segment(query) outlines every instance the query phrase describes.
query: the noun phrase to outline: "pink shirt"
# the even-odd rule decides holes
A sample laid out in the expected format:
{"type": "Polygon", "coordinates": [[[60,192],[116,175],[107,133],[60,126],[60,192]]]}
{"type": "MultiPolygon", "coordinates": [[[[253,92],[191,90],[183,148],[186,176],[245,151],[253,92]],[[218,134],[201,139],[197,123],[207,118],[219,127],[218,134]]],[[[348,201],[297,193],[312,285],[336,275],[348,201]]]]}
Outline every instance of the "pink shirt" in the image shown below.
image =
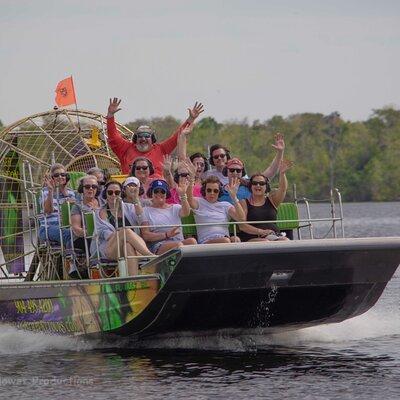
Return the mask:
{"type": "MultiPolygon", "coordinates": [[[[171,195],[172,196],[165,201],[169,204],[178,204],[182,203],[180,201],[179,195],[175,187],[170,190],[171,195]]],[[[202,197],[201,192],[201,184],[194,184],[193,189],[193,196],[196,197],[202,197]]]]}

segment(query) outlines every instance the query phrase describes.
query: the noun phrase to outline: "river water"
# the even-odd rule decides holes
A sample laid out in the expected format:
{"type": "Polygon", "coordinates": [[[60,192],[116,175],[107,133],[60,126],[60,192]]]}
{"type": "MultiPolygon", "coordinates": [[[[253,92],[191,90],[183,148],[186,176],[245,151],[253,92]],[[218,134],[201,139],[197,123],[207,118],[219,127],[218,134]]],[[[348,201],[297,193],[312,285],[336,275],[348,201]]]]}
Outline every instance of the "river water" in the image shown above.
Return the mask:
{"type": "MultiPolygon", "coordinates": [[[[54,336],[49,336],[18,331],[10,327],[0,327],[0,399],[91,399],[143,398],[206,399],[222,398],[243,399],[253,398],[284,399],[400,399],[400,269],[398,269],[377,304],[365,314],[339,324],[322,326],[273,336],[245,336],[239,340],[228,336],[208,337],[149,343],[146,349],[107,349],[100,344],[54,336]]],[[[354,203],[344,205],[346,237],[381,236],[400,236],[400,203],[354,203]]],[[[312,206],[313,218],[325,217],[329,207],[317,204],[312,206]]],[[[322,237],[328,233],[330,227],[325,224],[315,230],[315,236],[322,237]]]]}

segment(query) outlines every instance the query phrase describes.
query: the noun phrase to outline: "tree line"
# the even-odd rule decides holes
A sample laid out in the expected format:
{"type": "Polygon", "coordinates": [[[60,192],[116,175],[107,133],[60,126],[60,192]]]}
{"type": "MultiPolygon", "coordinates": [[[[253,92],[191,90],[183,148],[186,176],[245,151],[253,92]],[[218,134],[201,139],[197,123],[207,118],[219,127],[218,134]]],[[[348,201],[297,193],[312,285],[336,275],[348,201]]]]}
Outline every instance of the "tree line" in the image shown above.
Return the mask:
{"type": "MultiPolygon", "coordinates": [[[[366,121],[351,122],[343,120],[337,112],[327,115],[316,113],[306,113],[291,115],[287,117],[275,116],[265,121],[257,120],[251,123],[246,120],[220,123],[211,117],[204,118],[198,122],[190,137],[188,148],[188,154],[199,151],[207,154],[208,147],[218,142],[230,149],[232,155],[239,157],[244,161],[248,174],[264,170],[274,157],[273,143],[275,132],[284,133],[286,145],[285,157],[294,161],[295,165],[288,173],[289,184],[296,183],[298,197],[304,196],[315,199],[326,199],[332,187],[337,188],[341,191],[344,201],[395,201],[400,199],[400,111],[392,107],[387,107],[380,109],[376,109],[366,121]]],[[[156,130],[159,140],[162,140],[171,134],[180,122],[171,116],[160,118],[138,119],[126,124],[133,131],[141,124],[148,124],[156,130]]]]}

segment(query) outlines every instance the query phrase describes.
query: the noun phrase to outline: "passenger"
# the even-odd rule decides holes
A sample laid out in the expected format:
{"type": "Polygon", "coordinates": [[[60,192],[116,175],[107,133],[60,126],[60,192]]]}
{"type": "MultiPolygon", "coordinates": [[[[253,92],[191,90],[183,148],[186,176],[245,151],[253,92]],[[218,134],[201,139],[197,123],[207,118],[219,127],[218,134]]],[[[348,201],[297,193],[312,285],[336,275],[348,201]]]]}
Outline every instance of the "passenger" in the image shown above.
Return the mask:
{"type": "MultiPolygon", "coordinates": [[[[243,162],[237,158],[233,158],[228,160],[222,172],[223,175],[228,177],[228,179],[234,178],[238,179],[240,183],[237,194],[237,199],[242,200],[250,197],[251,193],[248,187],[248,181],[242,178],[246,175],[243,162]]],[[[234,204],[232,199],[228,190],[226,190],[226,186],[224,186],[222,193],[218,201],[227,201],[232,204],[234,204]]]]}
{"type": "Polygon", "coordinates": [[[239,187],[239,179],[235,178],[231,178],[230,183],[226,186],[226,190],[228,190],[233,201],[234,206],[228,202],[219,202],[218,198],[222,191],[222,186],[219,180],[216,176],[210,176],[203,182],[202,189],[202,197],[194,197],[191,193],[193,182],[192,180],[188,190],[188,197],[189,203],[194,213],[196,224],[211,223],[215,223],[215,225],[197,225],[198,242],[202,244],[240,242],[238,236],[230,236],[228,227],[222,223],[228,223],[230,218],[239,221],[245,221],[245,213],[236,195],[239,187]]]}
{"type": "MultiPolygon", "coordinates": [[[[80,179],[80,181],[77,192],[82,195],[82,199],[80,203],[74,204],[71,209],[71,225],[74,236],[74,248],[86,251],[84,240],[84,231],[82,221],[82,213],[96,210],[100,208],[100,204],[98,200],[98,197],[100,193],[100,188],[97,180],[94,175],[86,175],[80,179]]],[[[88,247],[90,247],[90,239],[88,239],[88,247]]]]}
{"type": "Polygon", "coordinates": [[[152,162],[148,159],[144,157],[137,157],[134,161],[132,165],[130,175],[139,179],[143,192],[140,197],[143,199],[147,199],[147,192],[149,185],[153,178],[154,172],[154,168],[152,162]]]}
{"type": "Polygon", "coordinates": [[[196,170],[195,179],[195,187],[198,183],[201,187],[201,183],[204,175],[207,170],[208,172],[209,166],[208,161],[205,156],[201,153],[194,153],[189,157],[191,162],[195,166],[196,170]]]}
{"type": "MultiPolygon", "coordinates": [[[[105,190],[103,194],[106,200],[106,205],[96,213],[96,225],[98,237],[100,257],[106,258],[112,260],[117,260],[120,255],[125,256],[134,256],[141,255],[145,256],[154,255],[149,250],[141,237],[128,227],[133,226],[138,226],[143,211],[139,201],[135,205],[123,203],[121,197],[122,189],[122,185],[116,181],[109,181],[105,186],[105,190]],[[126,241],[126,255],[125,252],[125,239],[126,241]],[[125,225],[128,228],[121,228],[125,225]]],[[[127,262],[129,275],[136,275],[138,272],[138,259],[128,258],[127,262]]],[[[94,254],[97,250],[94,240],[91,244],[91,253],[94,254]]]]}
{"type": "MultiPolygon", "coordinates": [[[[165,176],[168,177],[167,182],[170,188],[170,196],[167,200],[167,204],[180,204],[180,196],[178,190],[178,186],[179,182],[183,179],[189,184],[189,179],[191,179],[191,174],[194,174],[195,169],[189,160],[185,161],[179,161],[178,166],[173,175],[171,174],[170,169],[172,167],[171,156],[166,156],[164,164],[164,168],[165,176]]],[[[198,186],[193,189],[195,196],[200,194],[200,190],[198,186]]]]}
{"type": "Polygon", "coordinates": [[[100,194],[98,195],[98,199],[102,207],[105,203],[105,201],[103,198],[102,193],[103,195],[104,186],[106,182],[109,178],[109,176],[106,176],[105,171],[97,167],[91,167],[87,172],[88,175],[92,175],[96,177],[99,188],[100,194]]]}
{"type": "Polygon", "coordinates": [[[123,185],[122,198],[125,203],[130,203],[137,206],[140,201],[140,196],[143,195],[144,191],[143,187],[142,187],[138,178],[134,176],[129,176],[123,183],[123,185]]]}
{"type": "Polygon", "coordinates": [[[135,158],[139,156],[143,156],[151,160],[156,174],[162,176],[162,169],[163,155],[171,153],[176,147],[179,133],[189,124],[193,123],[203,110],[203,105],[196,102],[193,108],[189,110],[189,116],[184,123],[180,125],[174,134],[160,144],[156,143],[155,131],[148,126],[140,126],[133,135],[131,141],[124,139],[118,132],[114,119],[115,113],[119,111],[121,100],[115,98],[112,100],[110,99],[107,116],[107,120],[108,142],[111,148],[120,161],[122,173],[128,174],[130,170],[130,166],[135,158]]]}
{"type": "MultiPolygon", "coordinates": [[[[280,165],[279,180],[279,189],[271,193],[271,191],[268,178],[260,173],[255,174],[251,176],[249,184],[251,192],[250,198],[241,201],[243,207],[245,211],[247,221],[276,221],[277,217],[277,208],[285,198],[288,182],[287,184],[286,171],[294,164],[290,161],[286,160],[282,160],[280,165]]],[[[246,224],[240,225],[240,231],[239,236],[243,242],[252,241],[265,241],[288,240],[285,236],[281,236],[280,232],[275,222],[268,223],[254,224],[246,224]]]]}
{"type": "Polygon", "coordinates": [[[184,239],[181,227],[181,218],[190,215],[190,207],[188,202],[186,193],[188,186],[188,182],[182,179],[180,181],[177,189],[180,197],[181,205],[177,204],[167,204],[166,201],[170,196],[169,186],[165,180],[157,179],[152,182],[149,187],[147,196],[152,199],[152,205],[144,208],[144,212],[141,231],[143,237],[147,243],[150,243],[150,249],[157,254],[162,254],[171,249],[190,244],[197,244],[196,240],[193,238],[184,239]],[[154,228],[152,225],[158,225],[154,228]]]}
{"type": "MultiPolygon", "coordinates": [[[[228,177],[223,175],[223,171],[226,165],[227,161],[231,158],[229,150],[225,147],[219,144],[216,144],[210,147],[210,157],[209,159],[210,165],[214,166],[214,169],[205,172],[205,177],[211,176],[213,175],[219,178],[223,185],[227,184],[229,180],[228,177]]],[[[276,154],[271,164],[264,170],[263,175],[270,179],[275,176],[279,169],[280,162],[283,158],[284,151],[285,147],[284,138],[280,132],[275,135],[275,143],[271,146],[276,150],[276,154]]]]}
{"type": "Polygon", "coordinates": [[[40,204],[42,205],[45,218],[40,218],[39,238],[44,241],[48,239],[49,241],[61,244],[61,236],[64,247],[69,247],[71,240],[70,229],[60,229],[60,224],[58,211],[59,205],[67,201],[72,203],[75,202],[75,194],[73,190],[67,187],[69,177],[64,166],[62,164],[56,163],[51,166],[50,171],[50,175],[46,174],[44,180],[44,187],[42,190],[40,197],[40,204]]]}

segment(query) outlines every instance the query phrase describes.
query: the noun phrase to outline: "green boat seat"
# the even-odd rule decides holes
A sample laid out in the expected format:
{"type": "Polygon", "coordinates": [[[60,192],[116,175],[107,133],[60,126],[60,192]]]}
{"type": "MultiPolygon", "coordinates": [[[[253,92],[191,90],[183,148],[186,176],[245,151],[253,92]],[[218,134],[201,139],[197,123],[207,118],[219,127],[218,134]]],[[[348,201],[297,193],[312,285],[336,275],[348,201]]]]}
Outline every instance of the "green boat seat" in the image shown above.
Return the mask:
{"type": "Polygon", "coordinates": [[[69,180],[68,185],[71,189],[76,190],[77,190],[78,186],[79,186],[79,182],[82,177],[86,175],[86,173],[85,172],[75,171],[68,171],[69,176],[69,180]]]}
{"type": "Polygon", "coordinates": [[[281,203],[278,208],[277,217],[277,225],[280,230],[293,230],[299,228],[299,215],[297,205],[294,203],[281,203]],[[289,221],[287,222],[280,222],[282,221],[289,221]]]}
{"type": "Polygon", "coordinates": [[[183,224],[182,230],[184,238],[194,237],[197,238],[197,230],[195,224],[194,226],[195,222],[193,211],[192,213],[192,210],[188,217],[183,217],[181,218],[182,226],[183,224]],[[193,226],[184,226],[186,224],[192,225],[193,226]]]}

